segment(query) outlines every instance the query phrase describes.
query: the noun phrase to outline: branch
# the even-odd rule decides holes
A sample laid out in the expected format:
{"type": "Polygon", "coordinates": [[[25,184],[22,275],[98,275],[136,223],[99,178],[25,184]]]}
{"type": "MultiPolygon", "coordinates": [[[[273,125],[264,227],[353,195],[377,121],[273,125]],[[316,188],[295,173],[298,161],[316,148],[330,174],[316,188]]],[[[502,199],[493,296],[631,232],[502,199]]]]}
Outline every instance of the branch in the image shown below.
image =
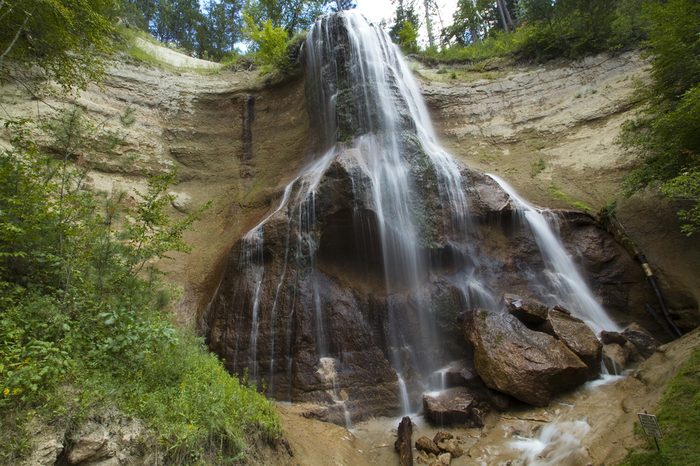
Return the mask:
{"type": "Polygon", "coordinates": [[[5,57],[15,45],[22,31],[26,25],[32,13],[28,13],[25,17],[24,21],[20,27],[17,31],[13,39],[5,51],[0,56],[0,69],[1,69],[5,57]]]}

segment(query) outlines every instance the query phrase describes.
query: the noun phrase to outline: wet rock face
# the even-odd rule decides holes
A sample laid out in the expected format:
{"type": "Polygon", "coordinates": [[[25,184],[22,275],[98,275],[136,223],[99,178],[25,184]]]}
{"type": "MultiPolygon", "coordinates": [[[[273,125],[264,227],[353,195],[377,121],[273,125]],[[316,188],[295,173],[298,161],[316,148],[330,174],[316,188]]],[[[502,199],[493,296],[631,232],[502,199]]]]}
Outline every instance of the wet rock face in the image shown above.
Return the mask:
{"type": "Polygon", "coordinates": [[[476,314],[468,332],[467,337],[474,347],[474,360],[476,369],[486,385],[527,403],[539,406],[547,405],[553,394],[575,387],[587,379],[589,369],[575,354],[560,341],[544,333],[530,330],[514,317],[506,313],[492,313],[481,311],[476,314]]]}
{"type": "MultiPolygon", "coordinates": [[[[324,92],[306,82],[312,126],[318,126],[325,152],[289,185],[282,199],[256,227],[235,244],[226,260],[221,281],[200,322],[210,348],[223,358],[228,370],[247,376],[276,399],[319,402],[329,406],[319,417],[341,423],[347,410],[353,422],[369,415],[396,414],[402,389],[397,373],[401,373],[407,393],[415,405],[432,372],[453,360],[470,357],[471,348],[463,340],[463,324],[479,309],[502,310],[501,296],[510,291],[542,301],[545,306],[554,305],[543,258],[532,232],[506,193],[494,179],[482,173],[457,165],[447,170],[420,132],[417,123],[407,118],[410,112],[395,68],[387,92],[397,112],[389,128],[368,101],[356,102],[366,82],[350,82],[350,75],[360,69],[345,58],[323,62],[319,74],[324,92]],[[322,97],[339,93],[333,111],[321,119],[313,112],[330,109],[322,97]],[[333,359],[335,377],[324,377],[320,359],[333,359]],[[399,174],[405,175],[406,185],[392,191],[399,174]],[[395,157],[388,167],[378,162],[395,157]],[[459,186],[446,190],[451,179],[459,186]]],[[[580,250],[581,257],[605,271],[627,266],[612,244],[604,250],[589,246],[580,250]]],[[[335,52],[347,51],[351,37],[333,19],[326,26],[336,42],[335,52]]],[[[557,377],[542,369],[552,388],[532,397],[539,403],[559,388],[557,377]]],[[[605,240],[605,233],[586,224],[587,238],[605,240]]],[[[570,367],[558,360],[553,363],[568,381],[570,367]]]]}
{"type": "MultiPolygon", "coordinates": [[[[319,417],[343,424],[343,412],[332,399],[337,397],[332,384],[318,377],[320,353],[337,359],[336,391],[343,388],[347,396],[346,406],[354,421],[370,415],[395,414],[399,406],[399,388],[391,359],[390,336],[399,327],[408,334],[418,335],[425,330],[409,293],[387,292],[380,240],[378,236],[376,207],[352,196],[356,167],[352,154],[341,154],[321,178],[313,211],[307,214],[283,209],[273,215],[264,226],[264,238],[258,264],[264,268],[258,297],[257,334],[253,342],[254,314],[257,279],[255,270],[245,266],[246,241],[241,239],[232,250],[221,282],[204,317],[203,326],[210,348],[223,357],[229,370],[255,379],[276,399],[328,403],[329,412],[319,417]],[[313,234],[317,241],[315,258],[309,258],[308,244],[296,242],[301,226],[295,221],[301,215],[312,215],[315,219],[313,234]],[[320,348],[319,335],[327,344],[326,348],[320,348]],[[316,306],[321,310],[322,320],[317,318],[316,306]]],[[[489,296],[501,296],[512,289],[532,297],[530,277],[543,266],[530,231],[514,216],[508,198],[489,177],[464,169],[465,178],[474,183],[467,189],[470,205],[474,207],[474,235],[480,242],[474,248],[486,261],[455,246],[455,232],[441,226],[425,254],[430,263],[430,274],[424,278],[432,309],[440,351],[430,356],[443,363],[470,355],[470,344],[464,345],[463,320],[472,316],[476,307],[489,304],[489,296]],[[492,287],[485,291],[467,287],[460,273],[466,263],[492,287]]],[[[511,308],[520,299],[531,312],[531,328],[540,325],[545,304],[530,304],[530,298],[511,298],[511,308]]],[[[592,368],[597,366],[592,337],[588,350],[581,349],[581,355],[592,368]]],[[[570,334],[590,336],[590,332],[578,332],[572,319],[561,316],[557,321],[571,325],[570,334]]],[[[432,224],[450,224],[441,211],[431,214],[432,224]]],[[[549,398],[549,390],[533,397],[538,404],[549,398]]],[[[607,268],[621,257],[617,250],[608,261],[607,268]]],[[[596,250],[595,261],[604,261],[596,250]]],[[[495,299],[490,306],[500,306],[495,299]]]]}

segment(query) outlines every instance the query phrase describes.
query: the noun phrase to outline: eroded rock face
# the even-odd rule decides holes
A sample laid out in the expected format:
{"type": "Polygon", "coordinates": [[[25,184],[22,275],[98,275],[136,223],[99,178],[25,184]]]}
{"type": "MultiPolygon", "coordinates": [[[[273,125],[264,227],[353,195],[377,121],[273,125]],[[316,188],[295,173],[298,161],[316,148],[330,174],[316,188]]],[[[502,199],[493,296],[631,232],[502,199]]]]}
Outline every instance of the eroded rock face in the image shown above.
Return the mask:
{"type": "MultiPolygon", "coordinates": [[[[544,307],[554,305],[547,267],[531,230],[509,197],[494,179],[480,172],[457,165],[450,180],[440,168],[439,158],[420,137],[416,122],[411,122],[405,95],[401,94],[397,75],[387,91],[397,106],[390,147],[381,145],[385,140],[377,111],[343,99],[363,94],[361,86],[343,81],[355,70],[347,57],[323,68],[325,78],[337,80],[331,89],[345,95],[322,139],[337,137],[339,142],[317,158],[287,189],[260,224],[234,245],[224,265],[221,281],[201,320],[209,347],[224,358],[227,369],[245,374],[278,399],[325,403],[329,412],[317,416],[331,420],[340,419],[338,399],[342,399],[354,422],[368,415],[396,414],[404,382],[409,399],[415,404],[434,371],[453,360],[470,357],[471,348],[464,343],[462,325],[478,308],[501,311],[500,297],[507,291],[541,300],[544,307]],[[401,160],[390,168],[406,176],[408,197],[400,202],[383,202],[384,198],[406,194],[391,192],[392,177],[378,178],[377,172],[387,168],[373,163],[397,149],[401,160]],[[333,358],[336,375],[332,380],[320,374],[321,358],[333,358]],[[444,186],[457,179],[459,190],[447,191],[444,186]],[[354,125],[359,116],[369,118],[372,124],[354,125]],[[363,133],[368,128],[380,128],[374,132],[363,133]],[[407,220],[393,223],[386,218],[407,220]]],[[[627,271],[624,253],[586,216],[587,246],[576,253],[593,265],[604,263],[603,269],[627,271]]],[[[574,237],[570,223],[578,214],[558,215],[562,230],[574,237]]],[[[539,403],[561,387],[551,380],[552,389],[536,396],[539,403]]],[[[341,31],[337,50],[347,49],[349,37],[341,31]]],[[[574,364],[557,367],[568,381],[574,364]]],[[[319,126],[325,120],[311,117],[319,126]]],[[[630,280],[616,286],[623,290],[630,280]]]]}
{"type": "Polygon", "coordinates": [[[585,381],[588,375],[588,367],[570,350],[563,343],[547,334],[530,330],[510,314],[478,311],[466,335],[474,348],[474,359],[476,370],[488,386],[530,404],[541,406],[546,405],[554,394],[574,387],[585,381]]]}

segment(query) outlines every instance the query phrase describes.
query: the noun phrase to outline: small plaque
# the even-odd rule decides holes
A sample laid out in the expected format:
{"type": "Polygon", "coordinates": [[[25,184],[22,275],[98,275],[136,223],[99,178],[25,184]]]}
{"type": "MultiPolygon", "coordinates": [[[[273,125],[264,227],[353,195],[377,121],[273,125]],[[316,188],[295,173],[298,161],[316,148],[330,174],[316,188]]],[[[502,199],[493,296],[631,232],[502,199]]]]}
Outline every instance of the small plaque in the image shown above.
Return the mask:
{"type": "Polygon", "coordinates": [[[661,430],[656,416],[651,414],[643,413],[638,413],[639,420],[642,427],[647,435],[656,438],[661,438],[662,436],[661,430]]]}

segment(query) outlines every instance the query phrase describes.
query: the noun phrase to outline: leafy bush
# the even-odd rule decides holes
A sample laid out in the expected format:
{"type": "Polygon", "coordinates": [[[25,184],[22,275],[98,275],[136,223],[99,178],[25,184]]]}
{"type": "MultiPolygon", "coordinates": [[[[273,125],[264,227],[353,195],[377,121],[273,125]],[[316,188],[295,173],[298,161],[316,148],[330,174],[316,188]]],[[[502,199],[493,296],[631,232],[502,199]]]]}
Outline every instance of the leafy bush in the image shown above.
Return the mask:
{"type": "Polygon", "coordinates": [[[10,2],[6,1],[0,2],[0,76],[4,79],[10,76],[12,69],[18,65],[28,68],[40,69],[46,76],[55,80],[66,89],[74,87],[85,88],[89,82],[104,74],[104,64],[101,55],[113,50],[115,3],[110,0],[52,0],[48,1],[17,0],[10,2]]]}
{"type": "Polygon", "coordinates": [[[621,139],[622,144],[636,150],[641,158],[641,164],[626,181],[627,195],[649,186],[659,188],[661,192],[678,202],[679,217],[683,223],[682,230],[689,235],[700,231],[700,192],[698,178],[700,171],[700,39],[700,4],[692,0],[671,0],[663,4],[651,3],[647,4],[645,11],[649,37],[647,44],[651,56],[653,84],[646,94],[646,108],[642,116],[626,124],[621,139]]]}
{"type": "MultiPolygon", "coordinates": [[[[459,44],[444,48],[438,52],[425,51],[423,56],[442,62],[472,62],[501,57],[513,57],[520,60],[533,61],[543,61],[561,57],[574,58],[605,51],[617,51],[637,45],[645,36],[645,20],[641,14],[643,0],[572,0],[553,2],[536,0],[520,1],[520,15],[521,23],[511,34],[491,27],[482,39],[478,38],[479,25],[470,25],[476,37],[467,46],[459,44]]],[[[448,29],[448,33],[453,30],[454,26],[448,29]]]]}
{"type": "Polygon", "coordinates": [[[165,212],[172,199],[166,192],[175,175],[170,174],[151,177],[147,188],[135,201],[122,194],[101,197],[83,189],[85,173],[69,161],[73,153],[70,148],[86,146],[78,140],[88,136],[78,114],[72,113],[57,120],[55,134],[61,135],[62,161],[45,155],[31,142],[22,122],[8,123],[15,135],[13,147],[0,152],[0,418],[16,425],[17,438],[3,434],[2,440],[14,446],[0,457],[13,461],[28,444],[21,439],[23,412],[42,409],[46,417],[79,415],[66,407],[73,402],[63,399],[61,386],[71,385],[82,391],[82,411],[100,403],[114,403],[124,412],[141,417],[155,432],[166,451],[169,463],[192,463],[194,458],[241,457],[252,437],[275,438],[281,429],[270,403],[261,395],[229,375],[215,356],[205,352],[201,342],[172,324],[164,310],[169,292],[153,262],[173,250],[187,251],[182,235],[202,210],[175,222],[165,212]]]}
{"type": "Polygon", "coordinates": [[[274,27],[271,20],[265,21],[261,26],[257,26],[251,16],[245,15],[246,26],[244,30],[245,35],[254,43],[254,54],[256,62],[261,65],[263,72],[269,73],[275,70],[284,70],[288,65],[289,61],[287,51],[287,33],[282,27],[274,27]]]}
{"type": "Polygon", "coordinates": [[[402,49],[404,53],[413,53],[418,51],[418,45],[417,41],[418,37],[418,32],[412,22],[408,21],[404,21],[401,26],[397,31],[398,41],[398,46],[402,49]]]}
{"type": "Polygon", "coordinates": [[[483,40],[466,45],[455,45],[438,50],[430,49],[420,53],[423,57],[443,63],[478,62],[494,58],[514,57],[520,48],[525,36],[525,29],[521,28],[512,33],[495,33],[483,40]]]}

